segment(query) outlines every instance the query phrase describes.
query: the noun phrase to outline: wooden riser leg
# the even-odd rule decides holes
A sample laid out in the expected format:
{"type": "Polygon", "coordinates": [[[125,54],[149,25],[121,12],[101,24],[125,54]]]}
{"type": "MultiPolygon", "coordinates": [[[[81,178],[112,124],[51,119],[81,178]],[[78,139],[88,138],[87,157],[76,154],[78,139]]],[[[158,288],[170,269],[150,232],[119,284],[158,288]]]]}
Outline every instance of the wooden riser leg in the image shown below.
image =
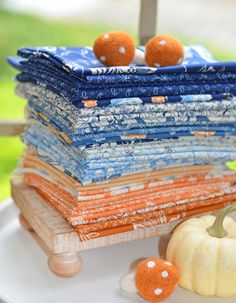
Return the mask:
{"type": "Polygon", "coordinates": [[[23,214],[21,212],[19,216],[19,221],[22,227],[27,230],[29,231],[33,231],[33,229],[31,225],[29,223],[25,218],[23,214]]]}
{"type": "Polygon", "coordinates": [[[68,277],[72,277],[79,273],[82,267],[82,260],[78,253],[64,253],[62,254],[53,254],[49,256],[48,260],[48,264],[49,268],[52,272],[58,276],[65,278],[68,277]]]}

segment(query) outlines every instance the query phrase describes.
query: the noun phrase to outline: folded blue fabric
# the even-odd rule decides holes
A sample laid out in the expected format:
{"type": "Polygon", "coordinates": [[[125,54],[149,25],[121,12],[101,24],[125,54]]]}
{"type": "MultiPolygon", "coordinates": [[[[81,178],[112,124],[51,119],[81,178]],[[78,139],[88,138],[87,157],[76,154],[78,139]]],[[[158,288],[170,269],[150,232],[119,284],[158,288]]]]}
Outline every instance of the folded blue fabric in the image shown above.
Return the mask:
{"type": "Polygon", "coordinates": [[[86,146],[88,147],[96,143],[99,144],[115,142],[120,144],[124,144],[131,141],[135,142],[139,142],[140,140],[144,142],[152,141],[158,139],[166,139],[183,137],[188,136],[198,136],[200,132],[201,135],[220,136],[236,135],[236,127],[235,123],[197,123],[193,125],[183,124],[179,125],[165,126],[157,126],[149,128],[146,127],[142,128],[138,128],[122,130],[116,130],[108,132],[104,132],[92,133],[81,135],[76,134],[69,129],[65,128],[61,125],[53,122],[40,115],[36,115],[32,112],[29,113],[30,122],[34,122],[38,121],[42,124],[53,129],[55,133],[60,139],[64,141],[66,136],[66,142],[73,146],[86,146]]]}
{"type": "Polygon", "coordinates": [[[236,94],[236,82],[232,82],[211,84],[196,84],[168,85],[160,85],[133,87],[125,87],[119,88],[115,87],[111,88],[95,89],[81,89],[76,87],[71,84],[68,84],[55,77],[51,81],[51,75],[41,73],[37,75],[23,73],[16,76],[16,79],[21,82],[31,82],[40,86],[45,87],[50,90],[63,97],[65,97],[77,104],[81,102],[81,100],[95,100],[111,98],[134,97],[141,97],[164,96],[196,94],[210,94],[229,93],[236,94]]]}
{"type": "Polygon", "coordinates": [[[22,138],[25,143],[35,149],[38,155],[50,164],[76,179],[84,184],[99,181],[132,173],[177,166],[182,166],[190,164],[207,164],[224,163],[235,158],[236,156],[235,138],[219,138],[218,142],[211,138],[197,138],[196,140],[190,137],[175,139],[175,142],[170,140],[161,140],[154,143],[143,143],[135,144],[132,142],[124,146],[120,146],[120,153],[116,156],[110,157],[117,148],[117,145],[109,145],[93,146],[89,149],[85,147],[75,148],[62,143],[50,130],[43,126],[36,123],[32,123],[27,128],[22,138]],[[86,153],[89,150],[90,159],[86,153]],[[149,154],[145,153],[149,150],[149,154]]]}
{"type": "Polygon", "coordinates": [[[146,66],[104,67],[95,57],[91,47],[48,47],[22,48],[18,50],[18,55],[24,58],[42,58],[52,63],[56,66],[78,77],[78,78],[87,79],[86,77],[90,75],[98,75],[115,74],[119,75],[126,74],[161,74],[203,72],[236,72],[236,62],[230,62],[222,63],[217,61],[204,47],[198,45],[196,46],[190,46],[185,48],[185,58],[182,66],[173,66],[161,68],[151,68],[146,66]]]}
{"type": "Polygon", "coordinates": [[[117,87],[123,88],[128,87],[136,87],[138,83],[141,86],[161,85],[160,86],[168,84],[178,85],[191,84],[214,84],[220,83],[235,82],[236,78],[236,72],[218,72],[204,73],[200,72],[192,73],[184,73],[178,74],[178,73],[155,75],[157,74],[143,75],[124,75],[121,78],[118,74],[112,75],[90,76],[87,82],[82,81],[73,75],[68,74],[65,70],[55,67],[51,62],[47,62],[47,65],[44,64],[44,60],[38,58],[34,58],[26,61],[19,58],[12,58],[8,60],[18,69],[27,75],[33,75],[40,79],[53,77],[51,78],[52,82],[54,79],[63,81],[64,85],[71,85],[79,89],[87,90],[94,89],[103,89],[105,84],[106,88],[117,87]]]}
{"type": "Polygon", "coordinates": [[[19,56],[27,59],[27,61],[11,58],[8,60],[12,65],[23,72],[17,76],[18,80],[24,82],[31,82],[47,88],[55,93],[68,99],[81,106],[81,100],[100,100],[135,97],[170,96],[174,96],[194,94],[209,94],[236,93],[236,62],[231,62],[221,63],[216,61],[202,46],[191,46],[186,48],[185,55],[185,60],[182,66],[176,66],[160,68],[152,68],[145,66],[113,67],[104,67],[96,60],[91,48],[24,48],[18,51],[19,56]],[[133,76],[139,79],[137,83],[134,81],[133,76]],[[90,80],[95,76],[94,82],[90,80]]]}
{"type": "MultiPolygon", "coordinates": [[[[113,109],[118,110],[122,110],[126,111],[129,110],[129,105],[132,108],[137,108],[137,112],[138,111],[142,110],[142,105],[149,104],[158,105],[158,106],[162,103],[173,103],[180,102],[184,103],[189,102],[205,102],[212,101],[231,100],[233,97],[233,95],[229,93],[222,93],[220,94],[195,94],[174,96],[146,97],[119,98],[112,99],[90,100],[83,100],[74,105],[82,110],[80,110],[81,115],[86,115],[93,112],[95,107],[97,112],[98,111],[105,113],[110,113],[113,109]]],[[[30,82],[26,82],[24,83],[18,83],[16,90],[17,94],[23,98],[29,99],[33,96],[36,96],[45,100],[48,102],[52,101],[57,103],[58,102],[62,102],[69,101],[71,104],[71,100],[63,96],[58,95],[47,89],[38,85],[36,85],[30,82]]]]}
{"type": "Polygon", "coordinates": [[[134,113],[128,112],[104,114],[96,113],[96,111],[89,115],[80,115],[79,110],[70,103],[65,101],[59,107],[54,103],[49,103],[32,96],[28,103],[29,117],[38,120],[44,118],[48,125],[55,125],[57,129],[61,130],[71,138],[71,134],[80,136],[90,134],[96,134],[102,132],[122,131],[141,128],[151,128],[160,126],[191,125],[226,124],[235,123],[236,119],[236,97],[233,101],[211,102],[192,102],[185,105],[180,103],[153,105],[152,111],[148,110],[152,107],[148,105],[143,105],[143,111],[134,113]]]}
{"type": "Polygon", "coordinates": [[[27,127],[25,135],[29,135],[35,137],[36,140],[43,137],[47,138],[53,137],[49,140],[55,140],[56,143],[59,139],[61,145],[68,149],[68,154],[73,155],[78,160],[83,160],[83,164],[88,160],[96,160],[101,159],[112,160],[113,157],[120,158],[131,156],[136,158],[145,155],[153,156],[158,154],[157,149],[160,153],[165,152],[174,148],[180,148],[189,145],[193,146],[198,150],[206,150],[210,148],[222,150],[228,150],[232,149],[232,146],[235,146],[236,140],[236,136],[224,137],[205,136],[201,137],[186,137],[163,140],[155,140],[151,142],[143,142],[141,141],[137,142],[131,141],[124,144],[118,144],[114,142],[99,144],[94,144],[90,147],[84,146],[75,147],[67,145],[66,143],[62,141],[48,128],[36,122],[33,122],[27,127]]]}
{"type": "Polygon", "coordinates": [[[57,95],[52,93],[46,89],[27,83],[18,85],[17,91],[22,97],[29,98],[28,117],[32,122],[36,121],[55,130],[55,135],[63,141],[72,146],[84,146],[89,147],[95,144],[100,145],[106,143],[126,144],[132,142],[136,144],[140,142],[149,142],[165,138],[168,139],[181,137],[198,136],[199,132],[210,131],[206,135],[218,136],[235,135],[235,121],[236,101],[234,97],[226,100],[212,101],[212,96],[205,94],[202,102],[200,98],[194,98],[187,101],[171,103],[143,104],[122,104],[114,106],[85,108],[78,108],[70,102],[57,95]]]}
{"type": "Polygon", "coordinates": [[[21,72],[16,77],[19,82],[17,86],[17,93],[28,100],[27,111],[28,126],[22,138],[26,145],[34,149],[37,155],[58,169],[84,184],[101,181],[133,173],[178,166],[226,163],[236,158],[236,85],[236,62],[217,62],[207,50],[200,46],[185,47],[185,58],[183,65],[160,68],[152,68],[144,66],[105,67],[95,58],[91,48],[51,47],[23,48],[18,51],[19,58],[9,58],[9,62],[21,72]]]}

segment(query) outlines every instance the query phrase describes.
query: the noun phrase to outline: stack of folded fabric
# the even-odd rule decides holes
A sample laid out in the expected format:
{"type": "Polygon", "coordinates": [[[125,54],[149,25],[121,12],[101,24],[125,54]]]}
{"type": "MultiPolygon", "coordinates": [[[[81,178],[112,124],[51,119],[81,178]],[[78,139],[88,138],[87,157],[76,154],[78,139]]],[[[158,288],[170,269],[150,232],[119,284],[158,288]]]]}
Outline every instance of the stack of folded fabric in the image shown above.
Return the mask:
{"type": "Polygon", "coordinates": [[[185,47],[185,59],[182,65],[159,68],[152,68],[145,66],[103,67],[96,59],[91,48],[44,47],[40,48],[23,48],[18,51],[19,58],[9,58],[9,62],[21,72],[17,77],[16,93],[29,101],[26,108],[28,125],[22,138],[28,147],[24,152],[16,174],[24,176],[25,182],[35,188],[77,231],[82,242],[90,239],[157,225],[221,208],[227,204],[236,202],[236,173],[225,166],[226,162],[236,159],[236,77],[236,62],[217,62],[207,50],[200,46],[185,47]]]}

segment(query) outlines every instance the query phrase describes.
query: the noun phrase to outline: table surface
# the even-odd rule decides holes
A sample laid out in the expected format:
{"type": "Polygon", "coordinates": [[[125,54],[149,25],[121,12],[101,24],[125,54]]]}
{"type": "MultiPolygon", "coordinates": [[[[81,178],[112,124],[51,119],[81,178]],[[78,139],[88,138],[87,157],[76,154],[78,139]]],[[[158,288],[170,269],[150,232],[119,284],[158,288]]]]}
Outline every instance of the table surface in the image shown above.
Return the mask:
{"type": "MultiPolygon", "coordinates": [[[[48,270],[47,263],[47,257],[30,233],[21,228],[18,221],[18,211],[10,199],[0,204],[0,302],[15,303],[49,303],[53,302],[62,303],[68,302],[73,303],[85,303],[89,302],[104,303],[108,302],[117,303],[145,303],[137,294],[128,295],[122,292],[119,288],[119,278],[126,273],[130,265],[134,260],[142,257],[157,256],[158,247],[164,243],[163,238],[160,240],[156,238],[141,240],[129,243],[86,251],[81,253],[81,257],[83,258],[84,266],[80,274],[73,278],[63,279],[54,275],[48,270]]],[[[177,287],[175,293],[164,303],[236,303],[236,297],[224,299],[211,297],[202,297],[177,287]]]]}

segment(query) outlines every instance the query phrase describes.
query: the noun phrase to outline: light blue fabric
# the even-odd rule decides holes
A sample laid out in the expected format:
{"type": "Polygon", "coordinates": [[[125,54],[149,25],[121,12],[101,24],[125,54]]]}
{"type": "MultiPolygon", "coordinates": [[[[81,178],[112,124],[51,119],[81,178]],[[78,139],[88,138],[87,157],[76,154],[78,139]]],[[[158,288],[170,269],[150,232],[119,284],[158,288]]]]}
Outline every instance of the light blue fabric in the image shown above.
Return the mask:
{"type": "MultiPolygon", "coordinates": [[[[210,138],[204,138],[198,139],[198,144],[190,137],[184,139],[183,141],[176,139],[176,143],[171,146],[169,140],[162,140],[155,143],[155,150],[152,142],[150,146],[147,142],[143,150],[149,150],[150,154],[142,153],[140,148],[139,154],[135,155],[136,144],[130,143],[130,153],[127,155],[127,146],[123,149],[123,153],[115,157],[101,157],[100,152],[102,149],[104,154],[104,146],[94,146],[88,150],[93,153],[93,158],[87,159],[84,147],[76,149],[65,144],[56,138],[54,134],[41,125],[32,123],[26,130],[22,138],[27,145],[35,148],[38,155],[53,166],[63,171],[84,184],[103,180],[120,176],[131,173],[176,166],[184,166],[190,164],[205,164],[224,163],[236,157],[236,152],[235,139],[225,138],[218,138],[221,144],[215,145],[213,139],[212,144],[206,143],[210,138]]],[[[109,145],[106,149],[110,155],[116,150],[116,146],[109,145]]],[[[139,147],[143,145],[140,143],[139,147]]]]}

